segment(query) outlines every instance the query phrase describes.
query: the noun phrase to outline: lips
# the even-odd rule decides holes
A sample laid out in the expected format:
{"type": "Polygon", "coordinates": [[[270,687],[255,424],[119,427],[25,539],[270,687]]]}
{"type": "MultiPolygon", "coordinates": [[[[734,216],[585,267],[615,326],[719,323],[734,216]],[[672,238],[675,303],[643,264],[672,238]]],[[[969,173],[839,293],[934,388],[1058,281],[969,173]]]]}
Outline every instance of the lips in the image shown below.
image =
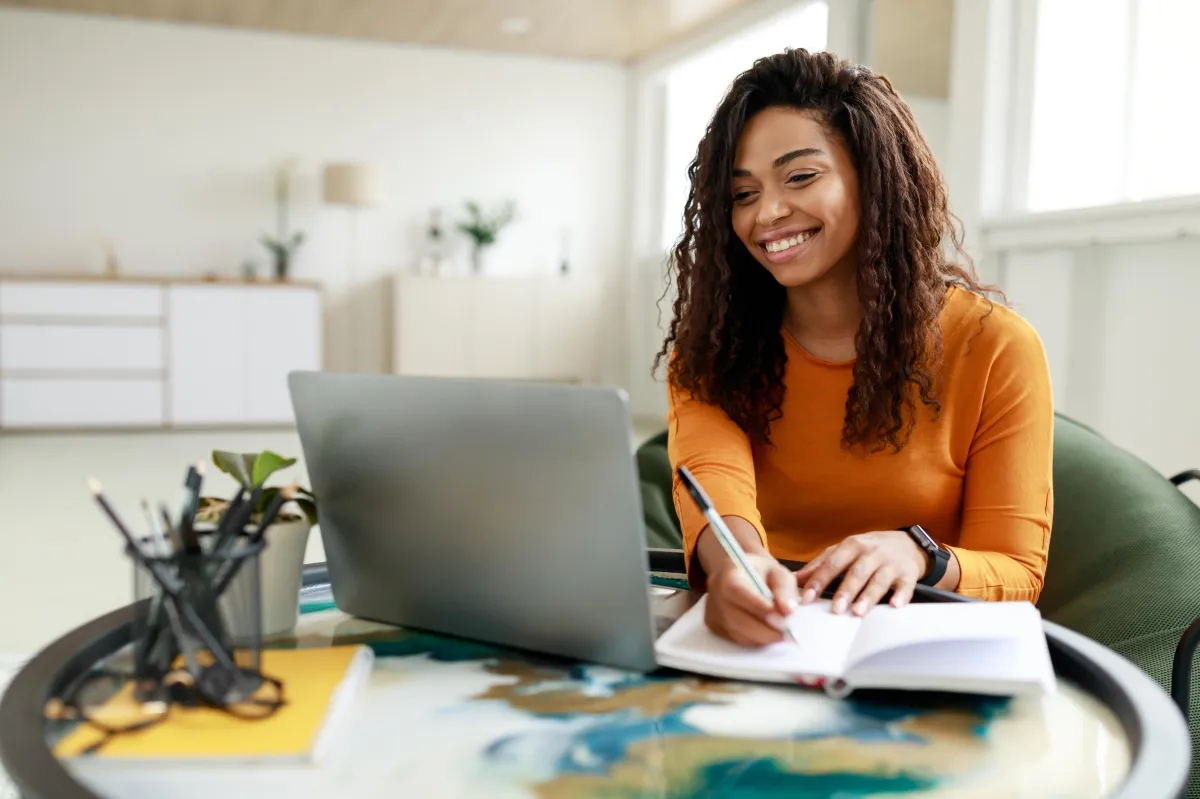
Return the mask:
{"type": "Polygon", "coordinates": [[[798,231],[789,235],[772,239],[760,243],[769,261],[773,263],[781,263],[792,259],[808,249],[809,242],[820,233],[821,228],[809,229],[811,230],[798,231]]]}

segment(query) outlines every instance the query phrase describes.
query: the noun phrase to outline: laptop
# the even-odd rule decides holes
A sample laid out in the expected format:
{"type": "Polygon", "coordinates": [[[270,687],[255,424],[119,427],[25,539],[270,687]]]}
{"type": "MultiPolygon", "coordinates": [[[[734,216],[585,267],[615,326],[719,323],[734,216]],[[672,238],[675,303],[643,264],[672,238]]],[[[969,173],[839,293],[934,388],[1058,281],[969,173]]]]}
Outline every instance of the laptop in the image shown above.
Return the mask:
{"type": "Polygon", "coordinates": [[[319,501],[320,525],[335,603],[341,611],[366,619],[638,671],[655,669],[654,632],[640,495],[631,441],[627,396],[619,389],[452,378],[307,372],[289,374],[289,389],[311,486],[319,501]]]}

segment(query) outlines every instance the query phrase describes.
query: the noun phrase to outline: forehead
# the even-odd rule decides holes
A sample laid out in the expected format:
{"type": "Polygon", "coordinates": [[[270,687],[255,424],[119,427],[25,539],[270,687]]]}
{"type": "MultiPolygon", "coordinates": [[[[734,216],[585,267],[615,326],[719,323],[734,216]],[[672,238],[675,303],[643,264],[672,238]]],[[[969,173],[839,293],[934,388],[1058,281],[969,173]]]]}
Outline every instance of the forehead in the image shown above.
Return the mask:
{"type": "Polygon", "coordinates": [[[753,171],[769,169],[772,161],[783,154],[797,149],[816,148],[831,154],[835,145],[816,112],[783,107],[771,107],[757,113],[746,122],[737,143],[734,165],[753,171]]]}

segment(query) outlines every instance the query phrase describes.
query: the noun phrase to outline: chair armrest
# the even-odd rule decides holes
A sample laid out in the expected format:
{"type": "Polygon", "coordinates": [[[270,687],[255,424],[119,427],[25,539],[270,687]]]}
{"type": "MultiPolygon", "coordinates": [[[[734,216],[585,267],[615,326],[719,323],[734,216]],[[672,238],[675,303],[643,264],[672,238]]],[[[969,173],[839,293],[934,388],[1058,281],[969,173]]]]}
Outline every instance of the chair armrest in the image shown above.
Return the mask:
{"type": "Polygon", "coordinates": [[[1171,483],[1177,487],[1192,480],[1200,480],[1200,469],[1190,469],[1179,473],[1169,478],[1171,483]]]}

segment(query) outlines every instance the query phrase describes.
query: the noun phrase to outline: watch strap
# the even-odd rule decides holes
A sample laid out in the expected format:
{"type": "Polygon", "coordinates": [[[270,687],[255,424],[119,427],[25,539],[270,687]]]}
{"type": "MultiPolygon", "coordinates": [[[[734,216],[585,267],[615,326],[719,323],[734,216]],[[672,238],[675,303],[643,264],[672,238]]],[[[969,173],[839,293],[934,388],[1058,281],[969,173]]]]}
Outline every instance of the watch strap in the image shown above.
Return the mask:
{"type": "Polygon", "coordinates": [[[932,587],[936,585],[944,576],[948,567],[949,552],[936,543],[920,525],[911,525],[902,529],[909,534],[917,545],[930,559],[930,565],[925,575],[918,580],[918,584],[932,587]]]}

